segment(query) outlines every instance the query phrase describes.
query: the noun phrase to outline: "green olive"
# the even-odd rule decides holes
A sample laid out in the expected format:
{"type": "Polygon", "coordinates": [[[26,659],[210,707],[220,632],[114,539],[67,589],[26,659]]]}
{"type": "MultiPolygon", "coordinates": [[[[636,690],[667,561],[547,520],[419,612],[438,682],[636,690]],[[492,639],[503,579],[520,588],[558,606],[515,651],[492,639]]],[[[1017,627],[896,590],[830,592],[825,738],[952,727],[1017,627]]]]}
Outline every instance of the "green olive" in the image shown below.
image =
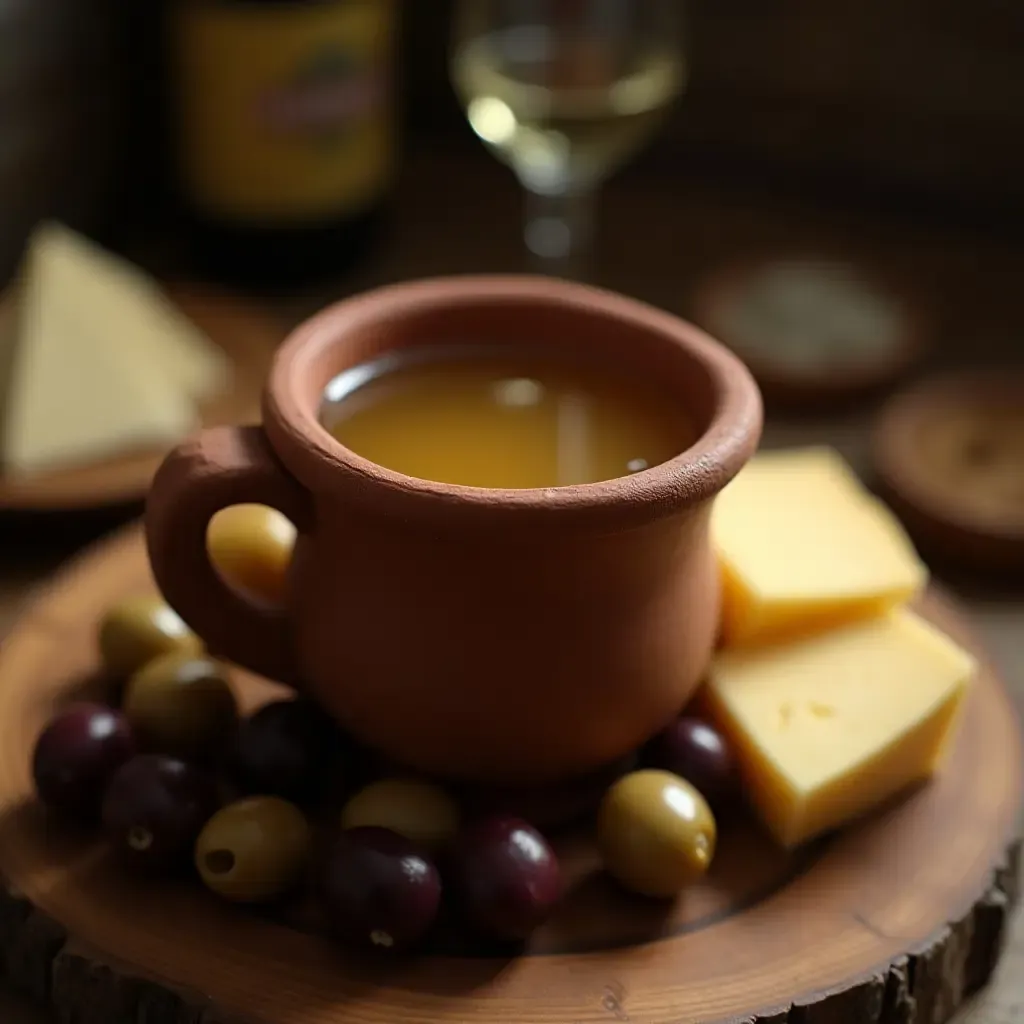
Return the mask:
{"type": "Polygon", "coordinates": [[[259,902],[272,899],[287,891],[299,880],[308,859],[311,845],[311,832],[307,820],[296,806],[278,797],[257,796],[244,799],[224,807],[209,820],[198,837],[195,849],[195,865],[206,886],[223,897],[236,902],[259,902]]]}
{"type": "Polygon", "coordinates": [[[222,666],[210,658],[196,656],[187,652],[166,654],[151,661],[131,677],[125,691],[123,710],[144,746],[151,750],[189,758],[208,753],[224,742],[235,722],[237,710],[234,696],[222,666]]]}
{"type": "Polygon", "coordinates": [[[457,833],[460,825],[460,813],[457,803],[443,789],[425,782],[403,779],[386,779],[372,783],[354,795],[342,809],[341,828],[348,829],[365,826],[376,826],[386,828],[403,836],[426,851],[437,851],[447,846],[457,833]]]}
{"type": "Polygon", "coordinates": [[[606,794],[598,814],[598,843],[605,867],[624,887],[643,895],[668,899],[705,874],[714,856],[716,840],[716,821],[705,799],[690,783],[666,771],[643,770],[624,776],[606,794]]]}
{"type": "Polygon", "coordinates": [[[172,652],[183,652],[193,655],[202,654],[202,642],[159,595],[143,595],[122,600],[108,610],[99,624],[98,643],[101,656],[108,671],[120,678],[127,678],[154,658],[172,652]]]}
{"type": "Polygon", "coordinates": [[[244,504],[221,509],[210,522],[207,534],[207,546],[211,560],[226,580],[244,593],[266,603],[280,604],[286,596],[288,570],[291,562],[296,533],[294,525],[277,510],[262,505],[244,504]]]}

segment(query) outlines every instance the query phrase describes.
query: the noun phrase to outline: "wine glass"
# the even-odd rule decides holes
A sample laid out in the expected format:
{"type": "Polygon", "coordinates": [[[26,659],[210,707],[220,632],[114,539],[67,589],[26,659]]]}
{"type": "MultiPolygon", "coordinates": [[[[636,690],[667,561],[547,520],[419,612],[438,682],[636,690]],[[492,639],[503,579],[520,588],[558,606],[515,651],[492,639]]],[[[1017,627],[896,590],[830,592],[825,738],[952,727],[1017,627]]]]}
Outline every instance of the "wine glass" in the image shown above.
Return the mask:
{"type": "Polygon", "coordinates": [[[526,193],[524,240],[540,272],[582,278],[592,233],[594,199],[599,186],[653,135],[685,84],[686,72],[682,43],[681,0],[460,0],[455,13],[451,61],[452,80],[471,126],[484,143],[513,170],[526,193]]]}

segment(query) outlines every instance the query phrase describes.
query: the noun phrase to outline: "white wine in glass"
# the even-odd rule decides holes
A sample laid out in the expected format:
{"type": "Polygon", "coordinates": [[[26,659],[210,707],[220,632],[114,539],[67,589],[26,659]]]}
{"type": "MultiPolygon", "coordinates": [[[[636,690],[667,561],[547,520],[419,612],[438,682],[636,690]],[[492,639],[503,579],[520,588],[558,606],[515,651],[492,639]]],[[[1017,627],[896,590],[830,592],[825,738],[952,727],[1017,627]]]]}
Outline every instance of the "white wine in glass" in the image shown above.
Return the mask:
{"type": "Polygon", "coordinates": [[[681,36],[681,3],[677,0],[462,0],[456,11],[452,57],[452,78],[472,129],[488,147],[514,171],[527,193],[525,241],[543,271],[574,277],[583,276],[583,263],[591,238],[593,200],[598,187],[657,131],[670,105],[684,88],[686,73],[681,36]]]}

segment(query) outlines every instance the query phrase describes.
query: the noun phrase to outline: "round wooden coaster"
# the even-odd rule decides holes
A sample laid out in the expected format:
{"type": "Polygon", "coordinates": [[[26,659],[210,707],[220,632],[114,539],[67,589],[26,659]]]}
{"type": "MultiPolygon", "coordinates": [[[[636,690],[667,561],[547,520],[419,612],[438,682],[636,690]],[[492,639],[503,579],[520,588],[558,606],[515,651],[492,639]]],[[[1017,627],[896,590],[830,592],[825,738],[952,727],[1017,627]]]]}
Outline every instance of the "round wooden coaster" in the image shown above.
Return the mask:
{"type": "Polygon", "coordinates": [[[739,355],[753,372],[769,403],[791,407],[821,407],[862,398],[900,378],[920,357],[926,343],[925,315],[905,285],[841,258],[823,254],[790,254],[742,261],[715,271],[699,283],[693,294],[694,320],[739,355]]]}
{"type": "MultiPolygon", "coordinates": [[[[992,669],[984,666],[968,700],[951,759],[938,779],[854,827],[794,855],[783,854],[749,821],[726,824],[710,877],[670,906],[629,897],[607,881],[586,842],[567,840],[561,851],[573,885],[565,906],[518,957],[499,957],[470,945],[399,961],[362,960],[319,937],[220,902],[195,885],[133,882],[111,864],[101,842],[61,831],[33,802],[29,770],[31,745],[47,717],[95,670],[94,631],[98,616],[113,599],[151,586],[140,533],[134,530],[110,540],[69,567],[29,607],[0,652],[0,863],[8,893],[0,902],[0,959],[10,979],[56,1005],[61,1019],[86,1024],[124,1020],[248,1022],[252,1024],[525,1024],[629,1021],[653,1024],[730,1021],[750,1024],[945,1021],[967,994],[985,982],[1000,953],[1007,915],[1017,896],[1015,825],[1023,772],[1020,739],[1012,704],[992,669]]],[[[954,607],[931,595],[922,604],[925,614],[977,651],[954,607]]],[[[238,675],[238,690],[249,706],[266,698],[268,683],[238,675]]]]}
{"type": "Polygon", "coordinates": [[[873,437],[873,460],[886,496],[924,551],[968,567],[1011,574],[1024,571],[1024,369],[943,375],[926,381],[894,397],[881,412],[873,437]]]}
{"type": "MultiPolygon", "coordinates": [[[[205,334],[228,355],[233,371],[228,389],[212,398],[200,409],[204,426],[258,421],[260,397],[273,352],[286,335],[286,326],[275,322],[272,316],[252,304],[194,285],[167,286],[167,293],[205,334]]],[[[0,510],[45,511],[88,509],[143,500],[152,477],[164,456],[163,450],[128,454],[93,464],[16,480],[0,476],[0,510]]],[[[7,299],[0,306],[0,319],[11,317],[11,305],[7,299]]]]}

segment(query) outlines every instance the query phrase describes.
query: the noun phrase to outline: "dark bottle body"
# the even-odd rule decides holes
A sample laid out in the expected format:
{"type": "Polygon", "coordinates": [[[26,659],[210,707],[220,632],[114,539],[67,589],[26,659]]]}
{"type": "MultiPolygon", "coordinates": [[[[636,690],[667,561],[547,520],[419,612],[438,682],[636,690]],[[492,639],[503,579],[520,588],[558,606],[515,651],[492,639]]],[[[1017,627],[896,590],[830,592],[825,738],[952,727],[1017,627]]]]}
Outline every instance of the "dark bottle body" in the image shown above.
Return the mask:
{"type": "Polygon", "coordinates": [[[396,0],[179,0],[171,22],[177,179],[185,208],[192,263],[199,272],[227,283],[263,289],[287,288],[320,280],[345,270],[363,255],[379,229],[395,163],[395,124],[392,77],[396,0]]]}

